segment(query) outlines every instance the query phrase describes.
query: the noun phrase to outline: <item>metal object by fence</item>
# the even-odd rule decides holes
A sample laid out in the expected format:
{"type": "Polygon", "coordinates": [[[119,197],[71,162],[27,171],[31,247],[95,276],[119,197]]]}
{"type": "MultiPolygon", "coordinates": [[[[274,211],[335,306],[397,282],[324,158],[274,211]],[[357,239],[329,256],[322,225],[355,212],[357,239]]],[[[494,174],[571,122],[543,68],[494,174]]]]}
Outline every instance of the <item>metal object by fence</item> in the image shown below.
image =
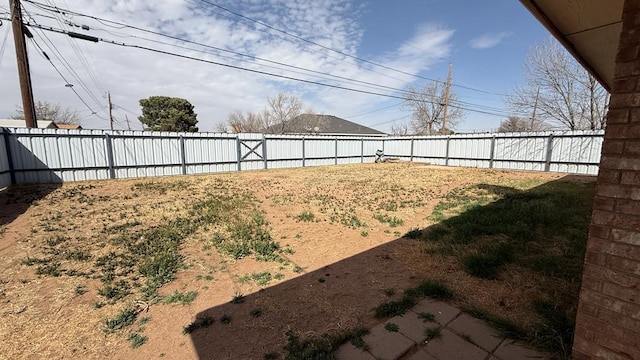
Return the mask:
{"type": "Polygon", "coordinates": [[[376,150],[383,150],[387,156],[415,162],[426,162],[441,165],[593,174],[597,174],[604,131],[588,131],[497,134],[469,134],[445,136],[411,137],[373,137],[195,133],[89,130],[38,129],[2,129],[0,140],[0,187],[12,184],[35,183],[210,173],[235,171],[373,162],[376,150]]]}

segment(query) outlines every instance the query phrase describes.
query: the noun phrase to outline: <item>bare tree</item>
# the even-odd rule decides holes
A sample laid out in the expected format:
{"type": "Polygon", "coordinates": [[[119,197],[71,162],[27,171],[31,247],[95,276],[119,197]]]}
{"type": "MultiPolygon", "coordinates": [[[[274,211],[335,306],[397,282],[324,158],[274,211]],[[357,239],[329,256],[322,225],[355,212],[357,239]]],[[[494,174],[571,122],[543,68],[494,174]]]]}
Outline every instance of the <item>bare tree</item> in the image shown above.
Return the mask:
{"type": "MultiPolygon", "coordinates": [[[[247,112],[235,111],[230,113],[225,122],[217,125],[216,129],[221,132],[250,133],[250,132],[257,133],[262,132],[278,134],[282,134],[288,132],[314,132],[314,129],[318,127],[320,121],[319,117],[313,116],[302,117],[294,124],[289,121],[295,118],[302,114],[303,102],[294,96],[281,92],[275,96],[267,99],[267,106],[260,112],[247,112]]],[[[308,107],[305,111],[305,115],[315,115],[314,109],[308,107]]]]}
{"type": "MultiPolygon", "coordinates": [[[[47,120],[59,124],[80,124],[80,117],[77,111],[68,107],[63,108],[61,105],[48,102],[37,101],[35,105],[36,120],[47,120]]],[[[17,106],[15,115],[12,116],[12,119],[24,119],[24,112],[22,106],[17,106]]]]}
{"type": "Polygon", "coordinates": [[[510,116],[505,120],[501,122],[497,132],[503,132],[501,133],[512,132],[520,132],[531,131],[531,125],[529,120],[522,118],[514,116],[510,116]]]}
{"type": "Polygon", "coordinates": [[[267,130],[272,133],[281,134],[287,132],[288,123],[292,119],[300,115],[304,104],[295,96],[280,92],[275,96],[268,99],[268,104],[264,114],[264,118],[267,130]]]}
{"type": "Polygon", "coordinates": [[[403,122],[404,123],[394,123],[391,127],[391,134],[393,135],[402,136],[409,135],[409,133],[410,133],[408,124],[403,122]]]}
{"type": "Polygon", "coordinates": [[[234,111],[228,115],[226,122],[218,125],[218,130],[225,132],[227,131],[231,131],[235,133],[257,133],[265,131],[265,124],[263,114],[256,112],[251,112],[243,113],[240,111],[234,111]]]}
{"type": "Polygon", "coordinates": [[[442,129],[442,124],[444,116],[444,109],[447,103],[450,105],[456,102],[457,96],[453,91],[449,91],[447,101],[446,94],[445,84],[441,82],[430,82],[420,89],[410,86],[405,90],[405,100],[403,106],[407,109],[413,111],[408,127],[412,133],[420,135],[430,135],[439,132],[444,133],[454,129],[457,124],[464,114],[463,110],[455,106],[448,106],[447,110],[446,125],[446,129],[442,129]]]}
{"type": "Polygon", "coordinates": [[[572,58],[569,53],[552,38],[543,43],[535,45],[527,57],[524,67],[524,85],[517,87],[507,99],[509,105],[517,114],[533,114],[535,108],[536,118],[546,121],[571,130],[582,129],[599,129],[604,128],[606,111],[609,95],[585,69],[572,58]]]}

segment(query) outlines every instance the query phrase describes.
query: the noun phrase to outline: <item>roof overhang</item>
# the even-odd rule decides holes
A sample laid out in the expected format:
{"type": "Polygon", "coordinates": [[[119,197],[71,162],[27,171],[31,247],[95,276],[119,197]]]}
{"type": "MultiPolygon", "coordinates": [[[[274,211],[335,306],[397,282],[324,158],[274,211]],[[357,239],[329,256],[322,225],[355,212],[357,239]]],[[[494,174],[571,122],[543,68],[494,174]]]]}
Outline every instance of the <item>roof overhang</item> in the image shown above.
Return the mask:
{"type": "Polygon", "coordinates": [[[519,0],[566,48],[609,92],[613,83],[616,56],[622,24],[622,13],[624,0],[519,0]]]}

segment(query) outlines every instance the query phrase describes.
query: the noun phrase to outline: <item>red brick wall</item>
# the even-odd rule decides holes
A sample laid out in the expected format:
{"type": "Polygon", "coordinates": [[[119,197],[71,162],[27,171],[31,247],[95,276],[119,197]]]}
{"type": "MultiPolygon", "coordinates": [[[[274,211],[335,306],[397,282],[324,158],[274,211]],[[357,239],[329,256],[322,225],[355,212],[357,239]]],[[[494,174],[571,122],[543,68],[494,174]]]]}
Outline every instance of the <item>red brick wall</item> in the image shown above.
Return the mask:
{"type": "Polygon", "coordinates": [[[616,69],[608,116],[593,213],[584,265],[584,271],[573,348],[573,358],[578,359],[640,359],[640,0],[626,0],[623,13],[623,25],[616,61],[616,69]]]}

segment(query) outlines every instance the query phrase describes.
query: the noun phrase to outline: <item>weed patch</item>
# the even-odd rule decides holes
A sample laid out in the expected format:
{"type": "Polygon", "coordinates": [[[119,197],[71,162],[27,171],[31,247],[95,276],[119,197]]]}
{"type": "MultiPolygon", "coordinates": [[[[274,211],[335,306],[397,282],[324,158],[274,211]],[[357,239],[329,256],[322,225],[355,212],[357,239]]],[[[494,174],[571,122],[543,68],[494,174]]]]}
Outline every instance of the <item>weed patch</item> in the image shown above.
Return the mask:
{"type": "Polygon", "coordinates": [[[161,302],[165,304],[172,304],[179,303],[183,305],[189,304],[195,300],[198,295],[198,291],[191,291],[184,293],[176,291],[169,295],[163,298],[161,302]]]}
{"type": "Polygon", "coordinates": [[[206,328],[210,326],[215,322],[214,318],[210,316],[205,315],[203,316],[198,316],[194,321],[183,328],[183,334],[189,334],[201,328],[206,328]]]}
{"type": "Polygon", "coordinates": [[[105,328],[103,329],[107,332],[114,332],[122,329],[134,323],[137,317],[137,313],[133,307],[128,307],[119,312],[115,317],[107,319],[104,322],[105,328]]]}
{"type": "Polygon", "coordinates": [[[297,221],[310,222],[314,221],[315,216],[313,212],[309,211],[303,211],[303,212],[299,214],[295,217],[297,221]]]}
{"type": "Polygon", "coordinates": [[[310,359],[334,359],[334,355],[338,348],[343,344],[350,341],[359,348],[363,348],[366,346],[361,338],[369,332],[367,328],[356,328],[354,329],[331,333],[326,333],[320,336],[307,339],[300,339],[300,337],[292,332],[287,332],[288,342],[284,349],[288,353],[284,356],[286,360],[310,359]]]}
{"type": "Polygon", "coordinates": [[[391,301],[381,304],[375,308],[374,313],[375,317],[378,318],[390,317],[402,315],[409,309],[414,306],[418,302],[420,298],[427,296],[438,299],[449,299],[453,297],[453,292],[446,287],[443,283],[432,280],[425,280],[418,285],[417,287],[406,289],[401,299],[391,301]]]}
{"type": "Polygon", "coordinates": [[[394,216],[390,216],[381,214],[376,214],[372,217],[380,222],[380,223],[387,224],[391,227],[395,227],[400,226],[404,224],[404,221],[400,218],[394,216]]]}
{"type": "Polygon", "coordinates": [[[148,338],[137,333],[131,333],[127,338],[127,339],[130,343],[131,348],[137,348],[141,346],[147,342],[148,338]]]}

